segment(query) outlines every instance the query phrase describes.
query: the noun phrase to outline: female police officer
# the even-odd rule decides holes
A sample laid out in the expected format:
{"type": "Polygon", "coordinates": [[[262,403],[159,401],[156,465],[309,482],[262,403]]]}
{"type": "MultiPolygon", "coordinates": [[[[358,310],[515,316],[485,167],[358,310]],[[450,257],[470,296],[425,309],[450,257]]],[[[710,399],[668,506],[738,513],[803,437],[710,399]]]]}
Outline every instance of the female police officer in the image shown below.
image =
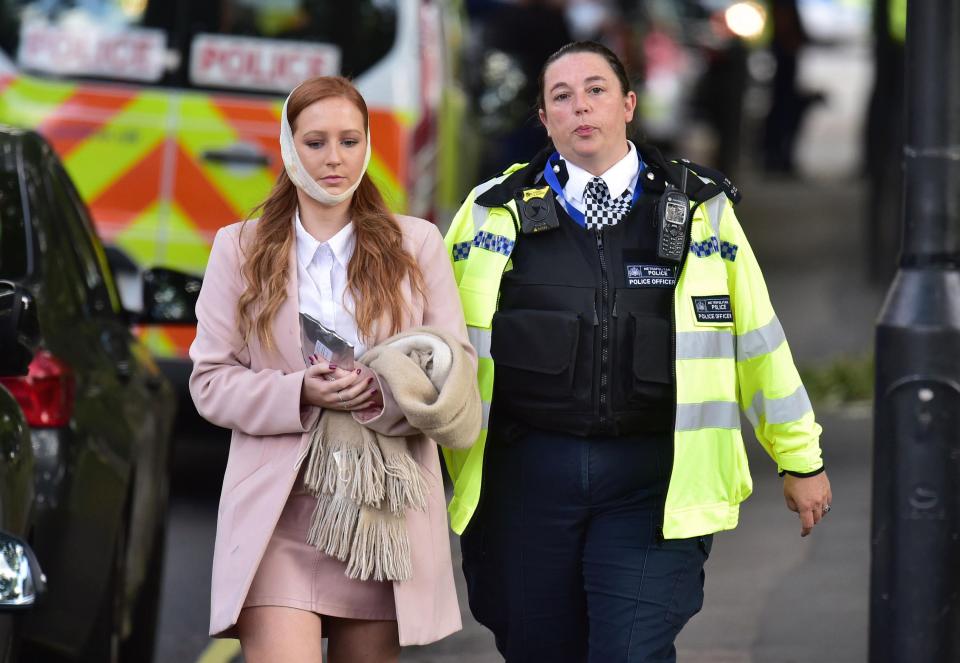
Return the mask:
{"type": "Polygon", "coordinates": [[[673,661],[675,635],[703,603],[703,569],[715,532],[736,527],[739,504],[752,492],[739,425],[739,409],[745,410],[761,443],[784,473],[787,505],[800,515],[803,535],[829,510],[831,494],[818,443],[820,431],[769,299],[755,259],[731,208],[739,192],[718,173],[709,182],[700,167],[665,162],[655,150],[637,149],[625,136],[637,103],[620,61],[600,44],[580,42],[566,45],[548,59],[540,76],[539,116],[553,143],[548,150],[473,190],[446,235],[471,338],[478,352],[481,395],[490,407],[479,441],[469,452],[444,452],[456,489],[450,509],[453,529],[463,533],[462,550],[472,612],[494,632],[498,649],[509,662],[673,661]]]}

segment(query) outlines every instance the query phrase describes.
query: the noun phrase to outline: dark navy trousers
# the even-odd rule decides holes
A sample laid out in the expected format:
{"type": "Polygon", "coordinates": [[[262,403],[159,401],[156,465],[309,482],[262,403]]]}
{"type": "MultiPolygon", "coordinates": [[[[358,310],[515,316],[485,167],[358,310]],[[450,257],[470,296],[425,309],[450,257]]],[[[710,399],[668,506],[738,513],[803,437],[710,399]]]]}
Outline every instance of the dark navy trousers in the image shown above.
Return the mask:
{"type": "Polygon", "coordinates": [[[479,507],[462,538],[463,566],[468,588],[470,607],[476,619],[494,633],[497,647],[508,663],[608,663],[675,662],[674,640],[685,623],[703,607],[703,568],[712,543],[712,536],[666,541],[658,534],[672,460],[672,434],[585,438],[529,429],[517,435],[492,435],[486,446],[482,494],[479,507]]]}

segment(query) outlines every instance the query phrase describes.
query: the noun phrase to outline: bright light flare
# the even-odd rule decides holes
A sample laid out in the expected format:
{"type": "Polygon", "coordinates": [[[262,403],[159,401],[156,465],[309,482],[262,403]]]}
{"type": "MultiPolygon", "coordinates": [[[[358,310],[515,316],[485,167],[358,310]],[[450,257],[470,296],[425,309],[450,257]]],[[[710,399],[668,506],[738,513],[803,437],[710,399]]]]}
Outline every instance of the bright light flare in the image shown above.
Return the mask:
{"type": "Polygon", "coordinates": [[[121,10],[125,16],[131,19],[138,19],[142,17],[145,11],[147,3],[147,0],[121,0],[120,5],[121,10]]]}
{"type": "Polygon", "coordinates": [[[739,37],[750,40],[759,38],[763,32],[767,17],[765,9],[757,2],[750,0],[745,0],[731,5],[724,13],[725,22],[730,31],[739,37]]]}

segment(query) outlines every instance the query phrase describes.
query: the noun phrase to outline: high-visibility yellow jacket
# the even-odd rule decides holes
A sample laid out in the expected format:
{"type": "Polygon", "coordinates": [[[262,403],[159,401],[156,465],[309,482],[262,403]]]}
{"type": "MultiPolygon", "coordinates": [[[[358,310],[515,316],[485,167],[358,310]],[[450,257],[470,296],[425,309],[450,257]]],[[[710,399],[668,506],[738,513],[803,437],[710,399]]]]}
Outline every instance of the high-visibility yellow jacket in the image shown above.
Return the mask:
{"type": "MultiPolygon", "coordinates": [[[[740,409],[745,413],[763,447],[782,470],[805,474],[821,470],[820,429],[794,363],[784,333],[771,305],[759,266],[727,198],[721,193],[697,207],[691,223],[690,251],[677,282],[674,300],[676,407],[673,467],[663,515],[663,537],[670,539],[694,537],[736,527],[740,505],[753,491],[740,427],[740,409]],[[734,322],[699,322],[693,297],[729,295],[734,322]]],[[[495,369],[489,348],[502,273],[511,268],[510,254],[517,240],[515,223],[516,202],[489,209],[475,203],[477,197],[523,165],[514,165],[502,175],[475,188],[457,213],[444,239],[451,256],[470,338],[478,353],[478,381],[484,405],[483,427],[475,444],[467,450],[444,450],[444,457],[455,488],[449,509],[453,531],[463,533],[478,504],[495,369]]]]}

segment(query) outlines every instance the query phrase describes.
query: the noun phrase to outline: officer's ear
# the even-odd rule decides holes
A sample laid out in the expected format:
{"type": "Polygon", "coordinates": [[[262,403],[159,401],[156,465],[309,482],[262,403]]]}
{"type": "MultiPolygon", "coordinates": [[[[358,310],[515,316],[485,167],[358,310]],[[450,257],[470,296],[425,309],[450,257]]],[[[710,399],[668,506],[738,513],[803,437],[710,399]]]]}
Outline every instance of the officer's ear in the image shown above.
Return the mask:
{"type": "Polygon", "coordinates": [[[538,115],[539,119],[544,127],[549,138],[550,136],[550,132],[547,124],[546,111],[541,107],[538,111],[538,115]]]}
{"type": "Polygon", "coordinates": [[[624,100],[625,123],[629,125],[633,120],[637,103],[637,94],[631,90],[625,95],[624,100]]]}

